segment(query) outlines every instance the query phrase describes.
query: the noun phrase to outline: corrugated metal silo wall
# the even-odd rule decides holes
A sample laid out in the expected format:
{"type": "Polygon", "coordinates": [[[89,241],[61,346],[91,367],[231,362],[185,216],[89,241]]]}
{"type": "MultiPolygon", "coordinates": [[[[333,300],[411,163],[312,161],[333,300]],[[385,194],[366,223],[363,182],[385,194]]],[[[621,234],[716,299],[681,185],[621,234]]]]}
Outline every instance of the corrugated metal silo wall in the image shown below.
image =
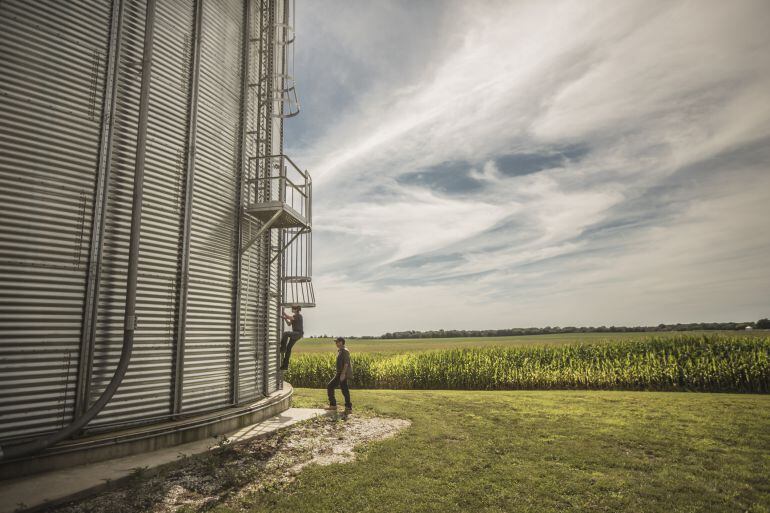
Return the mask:
{"type": "MultiPolygon", "coordinates": [[[[89,404],[98,399],[112,377],[120,357],[123,340],[123,319],[125,307],[126,285],[132,205],[133,181],[139,106],[141,64],[143,57],[143,48],[145,5],[141,0],[126,0],[125,5],[122,44],[117,77],[118,85],[113,142],[113,156],[109,176],[106,202],[103,253],[96,319],[96,330],[91,375],[89,404]]],[[[133,354],[131,364],[119,392],[102,412],[89,426],[95,426],[106,419],[114,417],[115,405],[125,403],[126,385],[130,385],[139,369],[136,358],[141,362],[141,349],[133,354]]]]}
{"type": "MultiPolygon", "coordinates": [[[[280,284],[279,277],[281,259],[277,258],[271,263],[270,247],[276,248],[280,247],[279,235],[275,229],[261,236],[254,258],[259,264],[255,269],[256,314],[255,319],[258,359],[262,367],[263,375],[262,390],[265,395],[278,390],[279,345],[272,342],[280,340],[281,320],[278,316],[280,305],[280,284]]],[[[281,125],[280,118],[274,117],[271,88],[275,87],[272,81],[273,74],[279,69],[280,52],[276,52],[259,62],[258,81],[259,85],[254,93],[256,98],[250,105],[255,109],[251,130],[256,130],[257,136],[253,140],[254,155],[262,156],[282,154],[281,138],[275,136],[281,125]]],[[[274,16],[281,10],[275,0],[258,0],[259,9],[255,16],[255,27],[260,40],[259,46],[266,52],[278,48],[274,40],[275,30],[271,29],[278,21],[274,16]]],[[[270,169],[274,159],[262,159],[253,163],[255,175],[262,179],[275,175],[278,169],[270,169]]],[[[278,192],[274,190],[270,192],[262,191],[266,198],[278,198],[278,192]]],[[[278,182],[274,180],[269,182],[271,187],[279,186],[278,182]]],[[[255,201],[259,195],[254,191],[256,195],[251,201],[255,201]]],[[[247,227],[256,230],[258,226],[247,227]]]]}
{"type": "MultiPolygon", "coordinates": [[[[73,419],[95,191],[112,2],[28,2],[4,0],[0,4],[0,196],[0,365],[0,440],[54,431],[73,419]]],[[[240,145],[243,3],[239,0],[205,0],[203,11],[195,169],[192,196],[189,287],[183,374],[182,413],[214,410],[261,396],[261,392],[276,390],[277,331],[258,333],[256,320],[273,318],[277,310],[278,260],[267,270],[265,243],[254,244],[252,266],[242,277],[241,286],[263,280],[272,290],[270,307],[242,291],[242,328],[239,340],[239,398],[232,397],[234,271],[237,218],[236,199],[240,145]],[[270,382],[263,381],[264,348],[269,348],[270,382]]],[[[157,421],[172,416],[180,271],[189,112],[194,0],[161,0],[157,1],[137,294],[138,323],[132,358],[125,378],[111,402],[88,427],[92,432],[126,424],[157,421]]],[[[125,0],[115,119],[105,214],[104,247],[98,298],[93,358],[88,387],[91,403],[100,395],[115,370],[121,351],[130,222],[146,0],[125,0]]],[[[280,152],[280,148],[267,143],[265,152],[280,152]]]]}
{"type": "MultiPolygon", "coordinates": [[[[137,298],[138,327],[135,333],[131,364],[117,394],[90,425],[89,430],[107,424],[144,422],[171,414],[172,377],[177,306],[177,287],[182,230],[181,210],[184,187],[190,72],[190,58],[194,8],[192,0],[157,1],[154,24],[153,62],[149,103],[137,298]]],[[[96,400],[111,378],[120,355],[123,337],[123,318],[133,182],[135,142],[140,84],[137,63],[141,63],[146,2],[134,1],[127,3],[119,96],[113,171],[111,175],[96,348],[93,369],[92,400],[96,400]]]]}
{"type": "MultiPolygon", "coordinates": [[[[258,342],[258,289],[259,271],[262,266],[259,256],[261,244],[253,244],[241,256],[241,279],[239,333],[239,398],[241,402],[255,399],[261,396],[263,391],[262,381],[263,369],[260,346],[258,342]]],[[[246,132],[244,154],[246,160],[244,170],[249,169],[251,158],[256,156],[258,149],[258,98],[252,85],[247,90],[246,132]]],[[[250,49],[256,53],[259,48],[258,43],[260,34],[258,6],[256,2],[248,2],[248,9],[250,49]]],[[[247,84],[258,84],[261,66],[258,59],[250,59],[247,84]]],[[[250,240],[255,232],[254,223],[244,222],[241,237],[243,246],[250,240]]],[[[243,205],[252,202],[253,185],[245,184],[240,193],[243,205]]]]}
{"type": "MultiPolygon", "coordinates": [[[[270,265],[268,281],[269,285],[269,301],[268,318],[270,319],[268,340],[279,340],[282,332],[282,321],[275,316],[281,309],[280,302],[281,284],[278,278],[281,259],[279,257],[270,265]]],[[[267,344],[268,359],[267,380],[270,392],[277,390],[279,387],[279,379],[278,370],[280,359],[277,344],[267,344]]],[[[277,233],[271,233],[271,241],[277,248],[279,244],[279,238],[277,233]]]]}
{"type": "MultiPolygon", "coordinates": [[[[270,326],[268,334],[269,340],[279,339],[283,330],[282,319],[276,315],[281,311],[281,301],[282,285],[279,278],[283,258],[277,258],[270,266],[268,279],[269,287],[269,311],[270,326]]],[[[276,112],[276,104],[271,101],[270,136],[270,147],[283,149],[283,123],[282,112],[276,112]]],[[[268,375],[269,391],[277,390],[280,386],[278,368],[280,361],[280,357],[278,353],[278,347],[274,345],[268,345],[268,375]]],[[[271,63],[274,82],[271,86],[275,89],[283,89],[284,85],[277,78],[283,71],[283,52],[276,52],[271,63]]],[[[279,27],[285,22],[283,18],[284,12],[284,0],[276,0],[271,11],[272,23],[279,27]]],[[[283,237],[276,231],[272,231],[270,243],[275,247],[280,247],[283,237]]]]}
{"type": "Polygon", "coordinates": [[[194,0],[159,1],[156,7],[153,62],[148,119],[148,139],[144,180],[144,206],[142,212],[142,231],[139,260],[139,277],[137,295],[137,314],[140,320],[134,343],[135,352],[132,360],[137,361],[136,351],[140,351],[141,371],[132,376],[136,378],[136,385],[132,384],[146,405],[145,416],[168,413],[172,396],[174,345],[176,334],[178,303],[179,253],[182,246],[182,212],[184,196],[189,107],[194,0]]]}
{"type": "Polygon", "coordinates": [[[55,430],[71,421],[77,377],[85,284],[90,246],[91,219],[99,144],[111,5],[110,1],[70,1],[63,10],[57,0],[29,2],[25,0],[3,0],[0,6],[0,201],[0,440],[55,430]]]}
{"type": "Polygon", "coordinates": [[[237,162],[240,145],[241,50],[243,22],[243,9],[240,0],[219,0],[204,3],[197,129],[198,134],[190,245],[190,279],[186,342],[185,347],[183,412],[206,410],[231,403],[232,321],[234,302],[234,275],[233,268],[235,247],[237,162]]]}
{"type": "MultiPolygon", "coordinates": [[[[242,261],[241,299],[239,334],[239,400],[242,402],[256,399],[262,395],[262,364],[259,356],[261,352],[258,336],[257,314],[258,310],[258,276],[261,265],[259,258],[260,244],[254,244],[243,254],[242,261]]],[[[242,239],[246,243],[254,232],[252,223],[245,223],[242,239]]]]}

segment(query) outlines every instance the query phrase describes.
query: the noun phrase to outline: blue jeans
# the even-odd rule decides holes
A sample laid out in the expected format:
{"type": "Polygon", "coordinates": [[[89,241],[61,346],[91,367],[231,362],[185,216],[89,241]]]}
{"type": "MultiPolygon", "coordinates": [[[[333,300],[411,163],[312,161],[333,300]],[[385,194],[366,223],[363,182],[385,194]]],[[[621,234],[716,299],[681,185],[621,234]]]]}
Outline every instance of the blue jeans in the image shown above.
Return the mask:
{"type": "Polygon", "coordinates": [[[281,360],[281,369],[286,370],[287,371],[292,348],[295,343],[303,337],[303,333],[294,331],[285,331],[281,341],[281,351],[282,355],[281,360]]]}
{"type": "Polygon", "coordinates": [[[341,389],[345,400],[345,407],[349,409],[352,408],[348,383],[348,380],[341,381],[339,375],[337,375],[327,384],[327,390],[329,401],[330,406],[336,406],[335,390],[338,385],[341,389]]]}

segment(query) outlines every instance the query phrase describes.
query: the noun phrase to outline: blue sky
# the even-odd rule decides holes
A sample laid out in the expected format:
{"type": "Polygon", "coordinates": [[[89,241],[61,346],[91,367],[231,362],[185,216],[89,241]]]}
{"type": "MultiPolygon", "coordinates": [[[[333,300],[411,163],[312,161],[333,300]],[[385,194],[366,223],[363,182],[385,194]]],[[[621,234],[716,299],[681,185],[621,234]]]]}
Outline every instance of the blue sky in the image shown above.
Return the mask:
{"type": "Polygon", "coordinates": [[[314,280],[318,307],[306,313],[309,334],[375,335],[396,330],[503,328],[520,326],[627,325],[706,321],[753,320],[770,315],[770,30],[770,3],[763,1],[624,2],[393,1],[369,2],[297,0],[295,75],[303,113],[285,122],[286,152],[314,176],[314,280]]]}

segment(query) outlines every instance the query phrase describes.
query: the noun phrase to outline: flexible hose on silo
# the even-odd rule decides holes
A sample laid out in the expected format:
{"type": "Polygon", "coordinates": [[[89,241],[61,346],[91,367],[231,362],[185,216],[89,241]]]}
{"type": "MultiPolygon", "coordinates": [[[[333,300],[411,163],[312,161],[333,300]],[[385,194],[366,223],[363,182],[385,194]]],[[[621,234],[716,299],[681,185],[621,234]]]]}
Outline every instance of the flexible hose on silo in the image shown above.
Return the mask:
{"type": "Polygon", "coordinates": [[[155,0],[148,0],[146,12],[143,65],[142,71],[134,181],[129,257],[123,343],[121,355],[115,374],[98,400],[79,417],[66,427],[57,432],[26,443],[0,447],[0,461],[20,457],[40,451],[75,434],[91,421],[111,399],[122,382],[130,362],[133,345],[134,332],[136,325],[136,297],[141,216],[143,197],[143,185],[149,94],[153,44],[155,0]]]}

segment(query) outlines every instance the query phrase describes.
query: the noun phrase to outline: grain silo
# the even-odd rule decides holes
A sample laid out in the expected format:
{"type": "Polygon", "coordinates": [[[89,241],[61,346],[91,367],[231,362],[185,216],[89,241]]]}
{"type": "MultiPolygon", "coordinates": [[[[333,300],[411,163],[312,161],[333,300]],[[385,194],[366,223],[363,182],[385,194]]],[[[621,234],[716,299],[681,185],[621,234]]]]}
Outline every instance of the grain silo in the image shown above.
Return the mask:
{"type": "Polygon", "coordinates": [[[284,387],[279,367],[280,313],[283,305],[314,306],[310,274],[311,177],[283,153],[283,121],[300,110],[290,72],[294,38],[291,0],[3,0],[0,4],[0,443],[4,475],[33,471],[42,462],[48,468],[116,456],[224,432],[289,408],[290,386],[284,387]]]}

